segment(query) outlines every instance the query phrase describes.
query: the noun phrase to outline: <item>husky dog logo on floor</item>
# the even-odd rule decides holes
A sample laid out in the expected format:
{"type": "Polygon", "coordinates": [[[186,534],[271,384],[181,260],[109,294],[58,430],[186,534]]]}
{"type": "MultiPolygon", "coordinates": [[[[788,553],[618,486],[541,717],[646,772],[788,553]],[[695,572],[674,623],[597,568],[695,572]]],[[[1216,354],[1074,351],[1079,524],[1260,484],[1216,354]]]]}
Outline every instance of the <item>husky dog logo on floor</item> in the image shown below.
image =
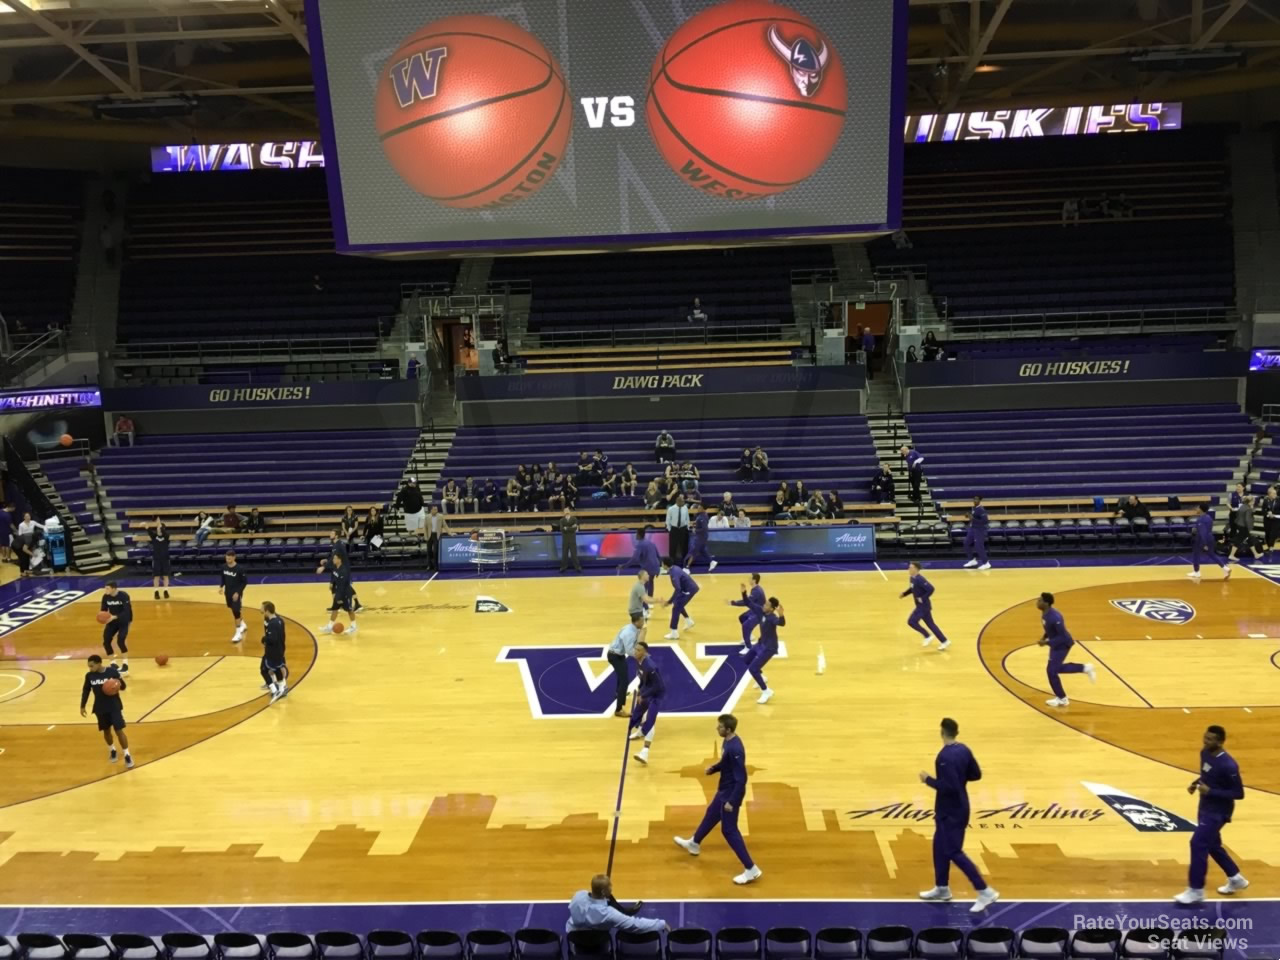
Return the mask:
{"type": "Polygon", "coordinates": [[[510,613],[510,609],[506,605],[494,598],[485,596],[477,596],[475,603],[475,613],[510,613]]]}
{"type": "Polygon", "coordinates": [[[1181,600],[1171,599],[1121,599],[1110,601],[1111,605],[1123,611],[1148,620],[1169,624],[1184,624],[1190,622],[1195,616],[1195,610],[1191,605],[1181,600]]]}
{"type": "Polygon", "coordinates": [[[1180,816],[1119,789],[1105,784],[1082,781],[1082,785],[1096,796],[1140,832],[1191,832],[1195,830],[1195,824],[1180,816]]]}

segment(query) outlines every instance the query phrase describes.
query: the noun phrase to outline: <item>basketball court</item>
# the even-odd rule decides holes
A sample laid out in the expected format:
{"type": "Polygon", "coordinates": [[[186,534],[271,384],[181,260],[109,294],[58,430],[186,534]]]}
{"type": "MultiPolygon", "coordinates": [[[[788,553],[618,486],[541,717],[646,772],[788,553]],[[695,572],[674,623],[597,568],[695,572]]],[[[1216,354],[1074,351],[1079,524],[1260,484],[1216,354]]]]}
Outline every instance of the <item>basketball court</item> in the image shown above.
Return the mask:
{"type": "Polygon", "coordinates": [[[100,734],[78,711],[85,656],[101,651],[97,581],[77,578],[9,585],[0,639],[0,902],[30,904],[327,903],[562,900],[610,862],[616,887],[647,899],[907,899],[929,885],[932,793],[917,777],[933,765],[941,716],[955,717],[982,766],[967,849],[1007,899],[1159,899],[1183,889],[1195,800],[1187,795],[1205,725],[1224,724],[1247,788],[1226,842],[1261,897],[1280,881],[1280,590],[1267,578],[1239,567],[1228,584],[1212,569],[1197,583],[1175,563],[931,571],[937,621],[954,642],[941,653],[907,629],[904,570],[763,571],[763,586],[785,604],[784,652],[766,669],[777,696],[763,707],[737,653],[739,570],[697,574],[696,628],[669,644],[660,610],[649,633],[669,692],[647,768],[627,759],[626,721],[612,717],[612,682],[602,649],[624,623],[629,576],[363,580],[357,587],[366,608],[355,636],[317,635],[329,596],[320,578],[250,578],[248,639],[233,646],[231,619],[213,585],[176,587],[167,603],[126,582],[136,607],[124,706],[137,769],[109,764],[100,734]],[[736,713],[752,776],[742,827],[763,879],[735,888],[736,858],[714,835],[694,860],[670,840],[692,831],[714,789],[715,714],[736,713]],[[1071,707],[1050,708],[1035,595],[1052,590],[1078,644],[1072,658],[1097,663],[1099,680],[1065,676],[1071,707]],[[270,598],[287,620],[292,693],[274,706],[260,689],[257,604],[270,598]]]}

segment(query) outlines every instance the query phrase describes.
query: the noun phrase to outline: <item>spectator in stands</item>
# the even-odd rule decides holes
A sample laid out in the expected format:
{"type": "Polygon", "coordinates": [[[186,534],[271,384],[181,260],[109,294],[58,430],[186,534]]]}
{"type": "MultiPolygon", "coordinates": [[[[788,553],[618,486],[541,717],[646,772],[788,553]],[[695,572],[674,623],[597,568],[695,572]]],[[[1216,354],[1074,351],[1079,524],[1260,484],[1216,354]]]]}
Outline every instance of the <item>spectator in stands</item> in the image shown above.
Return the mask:
{"type": "Polygon", "coordinates": [[[319,274],[315,272],[312,279],[312,289],[313,293],[320,294],[324,293],[326,288],[323,280],[319,274]]]}
{"type": "Polygon", "coordinates": [[[906,250],[913,249],[913,244],[905,230],[900,228],[891,234],[891,239],[896,250],[906,250]]]}
{"type": "Polygon", "coordinates": [[[761,446],[757,445],[754,450],[752,457],[752,480],[768,480],[770,476],[769,458],[767,453],[761,446]]]}
{"type": "Polygon", "coordinates": [[[5,503],[3,508],[0,512],[0,562],[9,562],[13,557],[12,545],[13,539],[14,513],[14,507],[12,503],[5,503]]]}
{"type": "Polygon", "coordinates": [[[1261,559],[1262,555],[1258,548],[1258,540],[1252,533],[1254,517],[1253,497],[1246,493],[1241,499],[1240,506],[1234,511],[1235,529],[1229,536],[1230,550],[1228,556],[1229,561],[1235,562],[1238,549],[1242,547],[1248,547],[1256,560],[1261,559]]]}
{"type": "Polygon", "coordinates": [[[195,546],[200,547],[211,533],[214,525],[214,519],[212,515],[205,511],[200,511],[194,518],[195,527],[194,536],[195,546]]]}
{"type": "Polygon", "coordinates": [[[904,444],[899,450],[905,460],[910,488],[913,502],[919,503],[921,498],[921,484],[923,477],[923,466],[924,456],[918,452],[913,444],[904,444]]]}
{"type": "Polygon", "coordinates": [[[520,508],[520,504],[522,493],[520,482],[515,475],[506,482],[505,499],[502,508],[508,512],[517,512],[520,508]]]}
{"type": "Polygon", "coordinates": [[[460,507],[463,512],[477,512],[480,500],[480,490],[473,477],[467,476],[459,493],[460,507]]]}
{"type": "Polygon", "coordinates": [[[249,516],[245,520],[242,528],[244,532],[255,533],[261,533],[265,532],[265,520],[261,515],[257,507],[251,509],[249,516]]]}
{"type": "Polygon", "coordinates": [[[401,487],[398,491],[393,505],[402,511],[404,525],[408,535],[423,539],[425,527],[424,499],[415,478],[411,477],[403,481],[401,487]]]}
{"type": "Polygon", "coordinates": [[[564,502],[566,506],[571,506],[576,510],[579,502],[579,492],[578,487],[572,475],[565,473],[565,479],[564,502]]]}
{"type": "Polygon", "coordinates": [[[441,492],[441,504],[442,512],[446,514],[456,514],[460,512],[460,492],[454,479],[450,478],[446,483],[441,492]]]}
{"type": "Polygon", "coordinates": [[[358,528],[360,522],[352,505],[348,505],[339,521],[339,529],[341,538],[348,543],[354,540],[357,535],[358,528]]]}
{"type": "Polygon", "coordinates": [[[719,509],[722,514],[732,517],[737,514],[737,505],[733,499],[733,495],[731,491],[726,490],[723,494],[721,503],[719,505],[719,509]]]}
{"type": "Polygon", "coordinates": [[[696,466],[687,460],[682,464],[679,475],[680,489],[688,498],[694,498],[699,494],[700,472],[696,466]]]}
{"type": "Polygon", "coordinates": [[[812,521],[826,518],[827,512],[827,504],[820,490],[815,490],[809,497],[805,505],[805,513],[806,519],[812,521]]]}
{"type": "Polygon", "coordinates": [[[722,508],[713,512],[709,511],[710,515],[708,522],[709,529],[728,529],[731,525],[730,515],[722,508]]]}
{"type": "Polygon", "coordinates": [[[699,297],[695,297],[691,308],[687,316],[687,321],[693,323],[704,323],[708,320],[708,316],[703,308],[699,297]]]}
{"type": "Polygon", "coordinates": [[[930,362],[938,360],[941,352],[941,347],[937,340],[936,335],[933,331],[927,331],[921,346],[924,362],[930,362]]]}
{"type": "Polygon", "coordinates": [[[609,468],[609,464],[608,457],[598,448],[592,457],[592,472],[595,478],[595,483],[599,484],[603,483],[606,472],[609,468]]]}
{"type": "Polygon", "coordinates": [[[750,528],[753,523],[744,509],[739,508],[733,522],[734,528],[750,528]]]}
{"type": "Polygon", "coordinates": [[[1262,500],[1260,505],[1264,526],[1264,540],[1267,552],[1273,554],[1275,541],[1280,538],[1280,500],[1277,496],[1277,487],[1273,485],[1267,488],[1266,495],[1262,500]]]}
{"type": "Polygon", "coordinates": [[[775,520],[790,519],[791,515],[791,505],[785,483],[775,494],[772,510],[773,516],[775,520]]]}
{"type": "Polygon", "coordinates": [[[534,507],[535,485],[531,470],[522,465],[517,468],[516,479],[519,485],[519,502],[518,509],[522,511],[531,511],[534,507]]]}
{"type": "Polygon", "coordinates": [[[592,459],[586,451],[581,451],[579,455],[577,469],[577,482],[579,486],[587,485],[591,484],[592,459]]]}
{"type": "Polygon", "coordinates": [[[672,557],[684,558],[688,553],[689,539],[689,511],[683,495],[678,495],[666,512],[666,525],[669,536],[669,550],[672,557]]]}
{"type": "Polygon", "coordinates": [[[1125,193],[1121,192],[1113,205],[1113,216],[1119,218],[1130,218],[1134,215],[1134,210],[1125,193]]]}
{"type": "Polygon", "coordinates": [[[439,550],[441,537],[450,532],[447,520],[436,504],[431,504],[430,515],[426,518],[427,540],[427,555],[428,569],[432,571],[439,571],[439,550]]]}
{"type": "Polygon", "coordinates": [[[751,449],[745,447],[740,457],[740,461],[737,473],[737,479],[748,482],[752,481],[752,459],[753,457],[751,449]]]}
{"type": "Polygon", "coordinates": [[[385,539],[385,524],[379,506],[375,504],[371,506],[366,516],[363,527],[363,537],[366,548],[371,552],[381,549],[385,539]]]}
{"type": "Polygon", "coordinates": [[[655,919],[636,919],[635,915],[642,904],[638,903],[626,909],[614,899],[610,877],[601,873],[592,878],[590,891],[582,890],[574,894],[569,906],[569,919],[566,923],[566,932],[585,930],[597,930],[602,931],[625,930],[637,933],[662,932],[671,929],[666,922],[655,919]]]}
{"type": "Polygon", "coordinates": [[[660,484],[660,477],[654,477],[647,486],[644,493],[644,501],[647,509],[655,509],[663,506],[665,502],[665,496],[660,484]]]}
{"type": "Polygon", "coordinates": [[[662,463],[674,462],[676,458],[676,443],[671,433],[665,427],[657,437],[655,443],[655,462],[662,463]]]}
{"type": "Polygon", "coordinates": [[[548,509],[553,512],[564,510],[566,506],[564,495],[565,491],[564,474],[557,472],[552,477],[548,488],[547,499],[548,509]]]}
{"type": "Polygon", "coordinates": [[[238,513],[235,505],[228,505],[224,514],[221,519],[220,525],[226,532],[238,532],[242,526],[243,519],[238,513]]]}
{"type": "Polygon", "coordinates": [[[638,473],[632,462],[627,462],[620,476],[619,489],[623,496],[635,497],[638,485],[638,473]]]}
{"type": "Polygon", "coordinates": [[[559,523],[560,537],[560,572],[565,573],[571,560],[576,572],[581,573],[582,569],[578,555],[577,537],[580,525],[578,520],[572,508],[565,506],[559,523]]]}
{"type": "Polygon", "coordinates": [[[1061,221],[1064,228],[1070,223],[1073,225],[1078,226],[1080,218],[1080,207],[1078,199],[1073,197],[1068,197],[1063,203],[1061,213],[1061,221]]]}
{"type": "Polygon", "coordinates": [[[491,477],[486,479],[481,496],[481,508],[484,513],[496,512],[502,509],[502,493],[495,484],[494,479],[491,477]]]}
{"type": "Polygon", "coordinates": [[[135,442],[136,432],[135,426],[132,420],[127,416],[122,414],[117,419],[114,426],[112,438],[112,444],[118,446],[122,445],[121,438],[127,438],[129,446],[133,446],[135,442]]]}
{"type": "Polygon", "coordinates": [[[531,508],[535,513],[541,510],[543,503],[547,500],[549,491],[549,484],[554,478],[548,478],[539,466],[535,466],[533,474],[533,487],[531,497],[531,508]]]}
{"type": "Polygon", "coordinates": [[[1146,504],[1142,503],[1136,495],[1131,495],[1117,503],[1115,517],[1122,520],[1135,529],[1144,529],[1149,528],[1151,520],[1151,513],[1146,504]]]}
{"type": "Polygon", "coordinates": [[[406,367],[406,379],[417,379],[419,363],[416,356],[411,355],[408,360],[406,367]]]}
{"type": "Polygon", "coordinates": [[[810,492],[802,479],[795,483],[791,493],[791,501],[793,505],[804,507],[807,503],[810,496],[810,492]]]}
{"type": "Polygon", "coordinates": [[[910,363],[918,362],[919,359],[914,345],[909,345],[905,354],[905,362],[910,363]]]}
{"type": "Polygon", "coordinates": [[[615,497],[621,495],[622,490],[621,481],[622,479],[620,474],[616,473],[612,466],[607,466],[602,483],[602,488],[608,493],[610,497],[615,497]]]}
{"type": "Polygon", "coordinates": [[[830,490],[827,499],[827,515],[828,519],[844,519],[846,514],[844,505],[837,490],[830,490]]]}
{"type": "Polygon", "coordinates": [[[879,470],[873,477],[870,488],[872,498],[879,503],[891,503],[895,501],[895,478],[888,464],[882,463],[879,470]]]}
{"type": "Polygon", "coordinates": [[[861,339],[860,346],[865,355],[866,375],[868,380],[872,379],[874,370],[873,360],[876,343],[876,339],[874,334],[869,326],[861,327],[861,339]]]}

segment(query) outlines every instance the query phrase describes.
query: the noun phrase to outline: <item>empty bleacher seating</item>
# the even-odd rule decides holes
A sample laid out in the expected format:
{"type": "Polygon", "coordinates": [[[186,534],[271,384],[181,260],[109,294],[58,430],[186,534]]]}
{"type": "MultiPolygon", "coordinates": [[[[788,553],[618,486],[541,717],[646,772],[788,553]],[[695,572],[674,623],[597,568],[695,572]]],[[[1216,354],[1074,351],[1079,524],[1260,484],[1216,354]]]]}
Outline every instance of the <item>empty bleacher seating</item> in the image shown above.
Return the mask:
{"type": "Polygon", "coordinates": [[[0,308],[16,346],[23,337],[44,333],[50,325],[68,328],[76,274],[76,258],[80,243],[83,183],[78,173],[44,169],[0,168],[0,308]]]}

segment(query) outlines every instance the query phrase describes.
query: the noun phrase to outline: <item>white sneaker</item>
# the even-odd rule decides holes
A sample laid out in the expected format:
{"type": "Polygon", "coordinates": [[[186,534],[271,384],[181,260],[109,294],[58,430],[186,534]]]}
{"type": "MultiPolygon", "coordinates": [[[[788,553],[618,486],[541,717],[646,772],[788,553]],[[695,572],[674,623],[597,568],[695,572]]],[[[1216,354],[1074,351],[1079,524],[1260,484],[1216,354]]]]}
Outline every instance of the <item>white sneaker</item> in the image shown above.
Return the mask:
{"type": "Polygon", "coordinates": [[[647,766],[648,758],[648,754],[647,749],[643,749],[637,754],[633,756],[635,760],[643,765],[647,766]]]}
{"type": "Polygon", "coordinates": [[[1224,568],[1224,581],[1229,580],[1231,576],[1232,571],[1231,567],[1228,566],[1224,568]]]}
{"type": "Polygon", "coordinates": [[[358,627],[357,623],[352,623],[347,627],[345,632],[349,633],[353,633],[357,631],[358,627]]]}
{"type": "MultiPolygon", "coordinates": [[[[971,559],[963,565],[963,568],[976,568],[978,565],[978,560],[975,558],[971,559]]],[[[925,894],[921,894],[922,898],[925,894]]]]}
{"type": "Polygon", "coordinates": [[[713,572],[718,565],[718,561],[712,560],[709,566],[708,572],[713,572]]]}
{"type": "Polygon", "coordinates": [[[951,640],[945,640],[939,644],[938,649],[940,652],[948,649],[951,644],[951,640]]]}
{"type": "Polygon", "coordinates": [[[317,633],[322,634],[333,634],[332,624],[328,623],[317,629],[317,633]]]}
{"type": "Polygon", "coordinates": [[[977,568],[982,571],[990,570],[992,565],[989,561],[982,564],[977,568]]]}
{"type": "Polygon", "coordinates": [[[673,841],[691,855],[696,856],[700,854],[700,844],[690,839],[681,838],[677,836],[673,841]]]}
{"type": "Polygon", "coordinates": [[[933,636],[927,636],[922,639],[922,647],[928,647],[933,640],[933,636]]]}
{"type": "Polygon", "coordinates": [[[750,647],[746,647],[739,651],[739,655],[744,657],[750,655],[750,647]]]}
{"type": "Polygon", "coordinates": [[[979,892],[975,901],[970,910],[971,913],[981,913],[991,904],[995,902],[999,899],[999,891],[989,886],[979,892]]]}
{"type": "Polygon", "coordinates": [[[664,639],[669,640],[679,640],[679,635],[678,631],[670,631],[664,635],[664,639]]]}
{"type": "Polygon", "coordinates": [[[770,701],[774,694],[774,690],[770,688],[763,691],[757,702],[759,704],[764,704],[770,701]]]}
{"type": "Polygon", "coordinates": [[[940,887],[936,886],[926,891],[921,891],[918,895],[921,900],[946,902],[952,900],[952,894],[949,886],[940,887]]]}
{"type": "Polygon", "coordinates": [[[1198,571],[1193,571],[1186,574],[1187,577],[1195,579],[1200,579],[1202,574],[1198,571]]]}
{"type": "Polygon", "coordinates": [[[237,630],[233,635],[230,642],[234,644],[240,643],[243,639],[243,635],[242,631],[237,630]]]}
{"type": "Polygon", "coordinates": [[[691,576],[691,568],[689,567],[684,567],[682,568],[684,572],[684,573],[691,576]]]}
{"type": "Polygon", "coordinates": [[[1095,665],[1091,663],[1086,663],[1084,666],[1083,671],[1089,679],[1091,683],[1096,684],[1097,682],[1097,673],[1095,665]]]}
{"type": "Polygon", "coordinates": [[[1190,888],[1189,887],[1172,899],[1177,903],[1187,905],[1202,902],[1206,899],[1203,889],[1190,888]]]}
{"type": "Polygon", "coordinates": [[[758,866],[754,866],[733,878],[734,883],[740,885],[746,885],[758,879],[762,875],[762,871],[758,866]]]}
{"type": "Polygon", "coordinates": [[[695,627],[695,622],[692,617],[688,617],[684,623],[682,629],[686,631],[691,629],[695,627]]]}
{"type": "Polygon", "coordinates": [[[1249,886],[1249,881],[1241,874],[1237,874],[1236,876],[1228,878],[1228,882],[1224,885],[1217,888],[1217,893],[1228,896],[1245,889],[1249,886]]]}
{"type": "Polygon", "coordinates": [[[1047,700],[1045,704],[1055,707],[1069,706],[1069,698],[1065,697],[1061,698],[1054,697],[1047,700]]]}
{"type": "Polygon", "coordinates": [[[641,739],[643,735],[640,728],[635,728],[629,733],[628,740],[636,740],[641,739]]]}
{"type": "Polygon", "coordinates": [[[279,700],[283,694],[281,690],[273,691],[269,701],[269,705],[273,704],[279,700]]]}

